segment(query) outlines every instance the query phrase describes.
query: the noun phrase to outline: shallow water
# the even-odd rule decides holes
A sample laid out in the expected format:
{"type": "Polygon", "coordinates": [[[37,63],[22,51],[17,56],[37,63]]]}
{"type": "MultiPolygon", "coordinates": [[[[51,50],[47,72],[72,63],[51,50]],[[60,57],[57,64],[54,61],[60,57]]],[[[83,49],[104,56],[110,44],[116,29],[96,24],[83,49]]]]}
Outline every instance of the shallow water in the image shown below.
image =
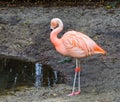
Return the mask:
{"type": "Polygon", "coordinates": [[[62,83],[64,79],[61,73],[52,69],[51,66],[50,66],[46,64],[42,64],[38,62],[36,63],[37,62],[32,62],[22,59],[17,58],[17,57],[15,58],[7,56],[1,56],[0,59],[0,92],[2,92],[6,89],[10,89],[15,90],[17,88],[19,91],[18,87],[25,86],[25,87],[36,86],[34,87],[38,88],[42,86],[45,86],[50,87],[54,85],[52,84],[61,83],[62,83]],[[41,66],[38,66],[39,65],[41,66]]]}

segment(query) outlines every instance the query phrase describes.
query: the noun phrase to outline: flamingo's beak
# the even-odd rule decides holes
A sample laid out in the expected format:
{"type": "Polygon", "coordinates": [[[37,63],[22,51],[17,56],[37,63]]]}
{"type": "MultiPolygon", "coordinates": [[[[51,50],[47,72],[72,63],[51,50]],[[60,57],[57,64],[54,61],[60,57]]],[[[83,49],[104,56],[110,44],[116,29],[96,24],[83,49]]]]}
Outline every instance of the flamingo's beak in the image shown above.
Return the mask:
{"type": "Polygon", "coordinates": [[[54,28],[52,27],[50,27],[50,29],[52,32],[54,28]]]}
{"type": "Polygon", "coordinates": [[[53,29],[49,29],[52,31],[53,31],[53,29]]]}

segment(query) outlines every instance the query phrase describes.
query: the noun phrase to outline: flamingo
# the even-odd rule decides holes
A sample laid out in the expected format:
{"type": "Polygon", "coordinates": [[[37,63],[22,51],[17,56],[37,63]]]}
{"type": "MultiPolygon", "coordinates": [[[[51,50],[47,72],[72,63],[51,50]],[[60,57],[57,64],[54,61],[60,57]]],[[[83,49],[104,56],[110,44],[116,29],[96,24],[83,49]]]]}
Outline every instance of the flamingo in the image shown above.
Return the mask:
{"type": "Polygon", "coordinates": [[[80,84],[80,73],[81,69],[80,67],[80,63],[79,59],[85,57],[96,54],[104,54],[102,55],[106,54],[106,51],[104,50],[91,39],[91,38],[84,34],[80,32],[74,31],[74,30],[66,32],[61,38],[58,38],[57,36],[63,29],[63,21],[62,23],[61,19],[57,18],[53,18],[50,23],[51,30],[52,30],[50,34],[50,38],[51,42],[54,46],[57,51],[61,54],[65,56],[69,56],[75,58],[76,60],[76,65],[74,78],[72,92],[67,96],[73,96],[81,93],[80,84]],[[78,76],[78,91],[75,92],[75,87],[77,74],[78,76]]]}

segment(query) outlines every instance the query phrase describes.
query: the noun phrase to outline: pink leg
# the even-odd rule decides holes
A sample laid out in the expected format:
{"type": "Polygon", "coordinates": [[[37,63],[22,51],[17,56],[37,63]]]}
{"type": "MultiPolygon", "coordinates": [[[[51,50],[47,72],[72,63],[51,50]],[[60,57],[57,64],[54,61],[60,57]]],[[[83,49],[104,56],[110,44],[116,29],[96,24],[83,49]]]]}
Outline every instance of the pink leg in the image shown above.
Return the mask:
{"type": "Polygon", "coordinates": [[[80,94],[81,91],[80,86],[80,70],[78,73],[78,91],[74,93],[76,94],[74,95],[80,94]]]}
{"type": "Polygon", "coordinates": [[[73,96],[79,94],[80,94],[80,71],[79,62],[78,61],[80,60],[76,59],[76,64],[75,75],[73,85],[72,93],[67,95],[69,96],[73,96]],[[75,86],[77,74],[78,74],[78,90],[79,91],[75,92],[75,86]]]}
{"type": "Polygon", "coordinates": [[[81,71],[80,66],[80,60],[78,63],[78,67],[79,66],[77,71],[78,73],[78,92],[76,92],[76,94],[80,94],[81,91],[80,86],[80,69],[81,71]]]}
{"type": "Polygon", "coordinates": [[[66,96],[74,96],[75,94],[74,89],[75,91],[75,86],[76,80],[77,72],[75,72],[75,75],[73,84],[72,93],[71,93],[66,96]]]}

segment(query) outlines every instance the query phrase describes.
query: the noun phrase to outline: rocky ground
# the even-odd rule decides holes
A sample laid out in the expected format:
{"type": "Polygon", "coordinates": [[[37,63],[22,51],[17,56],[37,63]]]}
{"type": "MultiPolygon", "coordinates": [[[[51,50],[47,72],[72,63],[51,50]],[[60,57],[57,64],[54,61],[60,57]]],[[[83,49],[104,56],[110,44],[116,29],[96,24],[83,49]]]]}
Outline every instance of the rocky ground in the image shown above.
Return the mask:
{"type": "Polygon", "coordinates": [[[65,78],[65,84],[55,85],[51,88],[47,88],[43,87],[39,89],[31,88],[27,88],[19,92],[12,93],[11,95],[5,95],[0,96],[0,102],[120,102],[120,52],[120,8],[111,9],[107,9],[103,7],[99,8],[89,7],[67,7],[14,7],[16,8],[2,7],[0,9],[0,54],[3,55],[16,56],[20,58],[24,58],[31,61],[39,61],[40,63],[49,64],[53,69],[58,70],[64,74],[65,78]],[[64,29],[59,37],[65,32],[72,29],[82,32],[89,36],[97,42],[100,46],[108,52],[106,56],[97,55],[82,59],[81,60],[81,65],[82,69],[81,76],[81,87],[82,91],[80,95],[72,97],[67,97],[66,94],[70,93],[72,87],[71,85],[73,80],[75,63],[74,58],[71,62],[61,63],[57,63],[65,58],[65,57],[57,53],[51,43],[49,38],[50,34],[50,20],[55,17],[58,17],[62,19],[64,24],[64,29]]]}

